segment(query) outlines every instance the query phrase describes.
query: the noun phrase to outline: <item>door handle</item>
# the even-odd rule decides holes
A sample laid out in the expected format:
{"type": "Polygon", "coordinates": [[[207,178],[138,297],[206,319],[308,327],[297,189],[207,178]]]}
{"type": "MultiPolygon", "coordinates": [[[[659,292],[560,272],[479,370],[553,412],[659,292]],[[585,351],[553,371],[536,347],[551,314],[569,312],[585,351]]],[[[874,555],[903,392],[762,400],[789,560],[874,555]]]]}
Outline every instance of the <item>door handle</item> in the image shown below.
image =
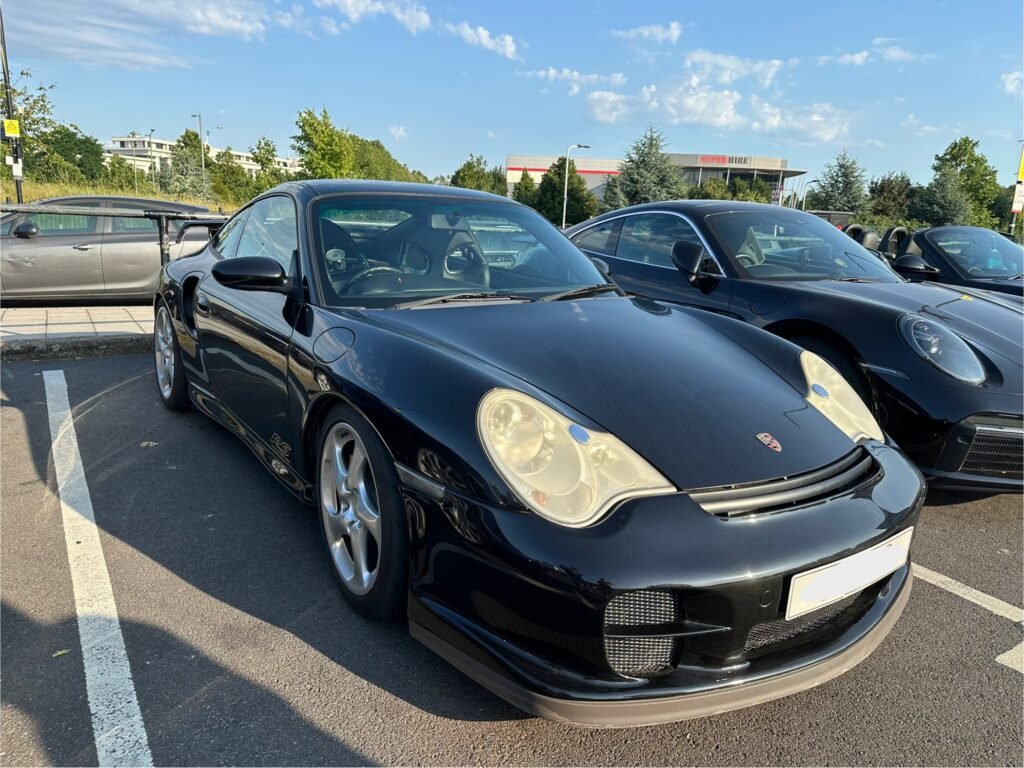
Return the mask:
{"type": "Polygon", "coordinates": [[[95,245],[88,243],[79,243],[72,246],[73,249],[81,251],[87,251],[93,248],[95,245]]]}
{"type": "Polygon", "coordinates": [[[205,315],[209,313],[209,298],[204,294],[198,293],[196,297],[196,312],[205,315]]]}

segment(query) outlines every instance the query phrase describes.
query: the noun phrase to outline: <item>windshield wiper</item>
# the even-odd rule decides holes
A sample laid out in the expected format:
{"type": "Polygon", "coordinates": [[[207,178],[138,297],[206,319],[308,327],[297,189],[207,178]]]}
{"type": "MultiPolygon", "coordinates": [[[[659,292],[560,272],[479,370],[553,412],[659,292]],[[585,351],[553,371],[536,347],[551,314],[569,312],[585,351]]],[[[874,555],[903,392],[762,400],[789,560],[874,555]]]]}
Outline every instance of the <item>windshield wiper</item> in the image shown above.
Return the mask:
{"type": "Polygon", "coordinates": [[[442,295],[419,300],[395,304],[389,308],[394,309],[411,309],[426,306],[465,301],[488,300],[498,299],[508,301],[516,301],[531,302],[536,301],[535,297],[495,292],[478,292],[470,293],[463,293],[442,295]]]}
{"type": "Polygon", "coordinates": [[[1010,276],[1008,276],[1004,279],[1013,280],[1019,280],[1024,279],[1024,273],[1019,273],[1021,274],[1017,274],[1010,276]]]}
{"type": "Polygon", "coordinates": [[[876,282],[875,280],[871,280],[859,277],[847,276],[849,277],[837,277],[825,278],[825,280],[830,281],[846,282],[859,283],[865,283],[876,282]]]}
{"type": "Polygon", "coordinates": [[[547,302],[566,300],[585,297],[595,295],[609,291],[620,292],[617,286],[609,283],[603,283],[580,287],[543,297],[540,301],[547,302]]]}

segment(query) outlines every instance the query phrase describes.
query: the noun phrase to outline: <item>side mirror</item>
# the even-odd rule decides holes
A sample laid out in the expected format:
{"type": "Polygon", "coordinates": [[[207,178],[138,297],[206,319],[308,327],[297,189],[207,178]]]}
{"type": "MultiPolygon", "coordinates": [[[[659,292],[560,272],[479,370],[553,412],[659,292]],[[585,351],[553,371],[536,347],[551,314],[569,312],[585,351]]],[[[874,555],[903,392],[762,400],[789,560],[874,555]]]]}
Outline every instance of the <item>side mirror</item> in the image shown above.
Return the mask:
{"type": "Polygon", "coordinates": [[[222,285],[240,290],[259,290],[286,294],[291,292],[291,281],[281,265],[273,259],[265,256],[251,256],[226,259],[215,264],[211,271],[214,279],[222,285]]]}
{"type": "Polygon", "coordinates": [[[590,257],[592,262],[599,271],[606,277],[610,277],[610,268],[607,262],[601,258],[595,257],[590,257]]]}
{"type": "Polygon", "coordinates": [[[13,231],[13,236],[24,239],[29,239],[38,235],[38,228],[33,222],[27,221],[18,225],[13,231]]]}
{"type": "Polygon", "coordinates": [[[892,267],[897,273],[910,278],[927,279],[939,274],[939,270],[927,263],[924,259],[917,255],[911,254],[906,254],[894,260],[892,267]]]}
{"type": "Polygon", "coordinates": [[[699,275],[701,264],[705,256],[704,248],[700,245],[689,241],[677,241],[673,246],[671,258],[675,265],[691,283],[695,283],[699,275]]]}

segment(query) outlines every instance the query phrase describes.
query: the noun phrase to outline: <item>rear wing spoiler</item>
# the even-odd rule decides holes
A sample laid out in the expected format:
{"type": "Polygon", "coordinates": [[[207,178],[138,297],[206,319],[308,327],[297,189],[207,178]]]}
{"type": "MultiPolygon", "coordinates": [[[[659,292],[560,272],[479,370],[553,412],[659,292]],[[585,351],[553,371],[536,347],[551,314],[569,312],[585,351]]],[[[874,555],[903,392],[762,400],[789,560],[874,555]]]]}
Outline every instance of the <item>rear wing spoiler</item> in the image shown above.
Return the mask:
{"type": "Polygon", "coordinates": [[[182,222],[178,227],[175,243],[179,245],[182,241],[186,230],[193,227],[205,227],[208,231],[208,235],[211,239],[226,222],[226,219],[194,219],[182,222]]]}

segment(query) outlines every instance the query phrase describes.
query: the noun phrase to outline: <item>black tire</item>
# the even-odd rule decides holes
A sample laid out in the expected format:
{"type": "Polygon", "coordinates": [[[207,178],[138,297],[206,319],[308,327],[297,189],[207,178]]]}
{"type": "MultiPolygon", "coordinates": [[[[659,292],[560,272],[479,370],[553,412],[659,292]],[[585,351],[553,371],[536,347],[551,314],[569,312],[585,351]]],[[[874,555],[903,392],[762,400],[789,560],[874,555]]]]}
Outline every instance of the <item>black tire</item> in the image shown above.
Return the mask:
{"type": "Polygon", "coordinates": [[[794,343],[822,357],[832,365],[854,389],[861,399],[874,414],[876,410],[870,385],[861,370],[849,356],[835,345],[823,339],[812,336],[800,336],[789,339],[794,343]]]}
{"type": "Polygon", "coordinates": [[[339,403],[331,409],[323,420],[317,436],[316,471],[316,506],[325,551],[345,599],[356,612],[365,617],[382,619],[397,618],[405,615],[408,586],[409,542],[404,505],[399,489],[399,481],[393,461],[383,443],[367,420],[351,407],[339,403]],[[364,483],[368,496],[375,504],[379,519],[379,541],[374,540],[375,558],[373,563],[375,574],[367,592],[359,594],[342,571],[349,564],[343,562],[345,557],[354,563],[352,538],[350,534],[339,533],[337,526],[347,512],[361,520],[354,506],[342,512],[345,502],[337,496],[335,474],[326,476],[325,460],[333,461],[335,441],[330,447],[326,444],[329,438],[334,442],[338,435],[347,435],[346,429],[351,430],[364,450],[372,483],[364,483]],[[337,515],[329,515],[324,495],[333,497],[337,515]],[[344,547],[344,551],[335,551],[336,546],[344,547]]]}
{"type": "Polygon", "coordinates": [[[154,318],[153,342],[154,346],[154,367],[158,392],[165,407],[172,411],[185,411],[191,406],[178,341],[169,309],[164,301],[159,300],[154,318]],[[166,368],[169,355],[170,366],[169,376],[166,368]],[[169,332],[162,335],[162,329],[169,332]],[[165,318],[167,325],[163,325],[165,318]]]}

